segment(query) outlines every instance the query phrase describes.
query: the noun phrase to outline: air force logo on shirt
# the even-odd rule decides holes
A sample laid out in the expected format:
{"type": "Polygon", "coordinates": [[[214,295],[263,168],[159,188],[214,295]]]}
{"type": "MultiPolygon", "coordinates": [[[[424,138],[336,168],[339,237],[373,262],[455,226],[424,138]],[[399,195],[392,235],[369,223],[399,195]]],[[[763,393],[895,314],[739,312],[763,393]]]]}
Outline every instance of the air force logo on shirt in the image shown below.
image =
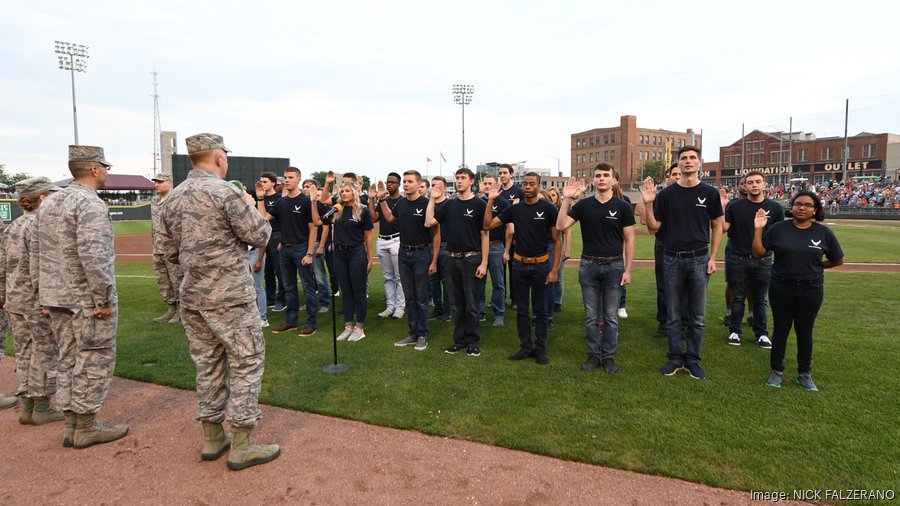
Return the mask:
{"type": "Polygon", "coordinates": [[[415,208],[415,212],[412,214],[415,216],[423,216],[422,213],[423,209],[415,208]]]}
{"type": "Polygon", "coordinates": [[[820,248],[821,240],[818,241],[811,239],[810,238],[811,244],[809,247],[810,248],[819,249],[817,250],[822,250],[821,246],[820,248]]]}
{"type": "Polygon", "coordinates": [[[302,214],[302,205],[295,205],[293,211],[293,213],[298,214],[302,214]]]}
{"type": "Polygon", "coordinates": [[[466,208],[466,212],[464,214],[465,217],[469,217],[472,218],[474,217],[472,213],[474,212],[474,209],[470,209],[466,208]]]}
{"type": "Polygon", "coordinates": [[[535,220],[545,220],[544,216],[544,212],[536,212],[535,220]]]}
{"type": "Polygon", "coordinates": [[[608,211],[609,214],[610,215],[605,218],[609,219],[618,220],[619,218],[617,217],[618,211],[610,211],[612,210],[608,211]]]}
{"type": "Polygon", "coordinates": [[[703,198],[697,197],[698,203],[694,205],[697,207],[707,207],[705,203],[707,199],[705,198],[703,198]]]}

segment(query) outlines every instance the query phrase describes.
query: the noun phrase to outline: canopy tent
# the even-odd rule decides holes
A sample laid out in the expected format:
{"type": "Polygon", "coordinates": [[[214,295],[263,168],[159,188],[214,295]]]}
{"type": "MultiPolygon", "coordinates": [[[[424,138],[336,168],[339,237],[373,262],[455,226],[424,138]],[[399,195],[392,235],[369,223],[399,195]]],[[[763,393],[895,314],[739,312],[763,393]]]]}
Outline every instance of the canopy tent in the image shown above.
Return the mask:
{"type": "MultiPolygon", "coordinates": [[[[110,173],[103,189],[108,191],[111,190],[136,190],[151,191],[155,190],[155,186],[153,182],[143,176],[137,175],[114,174],[110,173]]],[[[68,178],[54,183],[58,186],[65,187],[72,183],[73,178],[68,178]]]]}

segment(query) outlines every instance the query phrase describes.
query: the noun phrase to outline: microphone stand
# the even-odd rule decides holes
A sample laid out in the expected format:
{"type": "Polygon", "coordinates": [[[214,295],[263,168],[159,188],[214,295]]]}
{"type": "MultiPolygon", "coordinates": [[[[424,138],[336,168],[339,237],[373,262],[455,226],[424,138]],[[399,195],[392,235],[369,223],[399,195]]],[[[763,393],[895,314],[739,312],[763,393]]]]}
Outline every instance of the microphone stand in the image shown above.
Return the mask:
{"type": "MultiPolygon", "coordinates": [[[[336,323],[336,299],[333,288],[331,291],[331,308],[333,351],[333,363],[323,367],[321,372],[330,373],[340,373],[348,370],[350,365],[338,363],[336,323]]],[[[332,226],[330,231],[332,240],[331,245],[331,251],[325,253],[331,255],[332,267],[334,264],[334,215],[331,219],[332,226]]]]}

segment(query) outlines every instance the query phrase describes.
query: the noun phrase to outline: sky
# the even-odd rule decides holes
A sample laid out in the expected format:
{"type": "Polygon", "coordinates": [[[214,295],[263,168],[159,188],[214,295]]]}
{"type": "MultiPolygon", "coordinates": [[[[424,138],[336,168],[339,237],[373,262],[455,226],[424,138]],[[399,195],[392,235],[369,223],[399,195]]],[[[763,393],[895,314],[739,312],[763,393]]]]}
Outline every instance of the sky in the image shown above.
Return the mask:
{"type": "Polygon", "coordinates": [[[547,1],[363,2],[190,1],[53,1],[5,2],[0,19],[0,160],[7,172],[67,178],[67,145],[74,143],[70,72],[59,69],[53,43],[57,40],[89,45],[88,72],[74,74],[80,144],[103,146],[115,173],[152,175],[154,163],[153,71],[157,72],[161,129],[178,132],[178,153],[185,153],[184,137],[201,132],[220,133],[235,156],[287,157],[306,174],[319,170],[352,171],[382,180],[389,171],[417,170],[448,175],[461,163],[461,109],[451,96],[452,84],[474,84],[473,100],[465,109],[465,163],[471,167],[483,162],[526,162],[526,167],[558,169],[569,175],[571,134],[595,128],[617,126],[622,115],[637,115],[638,127],[703,131],[705,161],[718,161],[718,148],[738,141],[742,130],[787,131],[792,116],[794,131],[812,132],[818,137],[843,135],[845,98],[850,100],[849,132],[900,133],[900,66],[895,56],[895,21],[887,2],[781,1],[775,2],[547,1]]]}

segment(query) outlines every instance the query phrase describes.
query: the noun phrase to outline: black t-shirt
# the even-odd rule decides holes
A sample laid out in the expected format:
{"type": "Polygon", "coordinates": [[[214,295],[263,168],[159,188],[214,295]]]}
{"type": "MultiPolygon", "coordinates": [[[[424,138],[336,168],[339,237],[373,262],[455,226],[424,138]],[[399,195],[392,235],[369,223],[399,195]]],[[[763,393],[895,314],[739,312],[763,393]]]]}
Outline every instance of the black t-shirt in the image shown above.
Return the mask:
{"type": "MultiPolygon", "coordinates": [[[[278,201],[282,198],[281,194],[277,192],[270,196],[264,196],[262,200],[263,200],[265,211],[269,213],[270,215],[275,216],[275,214],[271,211],[278,201]]],[[[280,225],[278,217],[270,221],[273,233],[280,232],[280,225]]]]}
{"type": "Polygon", "coordinates": [[[269,213],[280,222],[282,234],[281,239],[281,244],[298,244],[308,242],[309,238],[309,224],[311,221],[311,201],[306,195],[301,194],[295,197],[286,196],[277,201],[269,213]]]}
{"type": "Polygon", "coordinates": [[[362,246],[364,242],[364,231],[372,230],[374,226],[367,207],[363,207],[359,220],[355,219],[353,216],[351,207],[345,207],[342,211],[340,217],[333,222],[334,232],[334,244],[347,247],[362,246]]]}
{"type": "Polygon", "coordinates": [[[522,190],[520,186],[514,183],[509,189],[500,188],[500,196],[511,204],[512,204],[515,199],[519,199],[519,201],[524,201],[524,195],[522,190]]]}
{"type": "MultiPolygon", "coordinates": [[[[502,211],[511,206],[510,202],[502,198],[499,198],[494,200],[492,207],[492,220],[499,215],[502,211]]],[[[489,231],[489,241],[505,241],[506,227],[504,226],[489,231]]]]}
{"type": "MultiPolygon", "coordinates": [[[[317,200],[316,202],[317,208],[320,218],[329,210],[330,210],[332,206],[329,206],[317,200]]],[[[320,227],[316,227],[316,243],[320,242],[322,240],[323,226],[318,226],[320,227]]]]}
{"type": "Polygon", "coordinates": [[[656,219],[666,224],[666,230],[664,238],[666,250],[675,251],[692,251],[708,247],[710,240],[710,221],[723,215],[719,193],[712,185],[701,182],[696,186],[687,188],[677,184],[670,185],[659,192],[656,198],[658,205],[654,210],[656,219]]]}
{"type": "Polygon", "coordinates": [[[813,280],[821,278],[824,272],[822,261],[823,254],[828,260],[835,261],[843,258],[844,254],[832,230],[826,226],[813,222],[811,227],[804,229],[795,227],[792,220],[786,220],[770,225],[763,236],[763,244],[766,249],[774,252],[774,260],[772,270],[772,275],[787,279],[808,280],[813,280]]]}
{"type": "Polygon", "coordinates": [[[759,203],[755,203],[745,198],[731,201],[725,208],[725,221],[731,224],[728,233],[728,249],[731,254],[739,256],[750,256],[752,251],[752,241],[754,233],[754,220],[758,210],[762,208],[768,218],[766,230],[772,225],[784,219],[784,212],[781,205],[770,199],[764,199],[759,203]]]}
{"type": "MultiPolygon", "coordinates": [[[[379,213],[379,235],[383,235],[385,236],[392,235],[399,232],[399,229],[396,222],[394,223],[390,223],[385,219],[384,214],[380,211],[380,205],[375,207],[375,211],[379,213]]],[[[387,207],[393,211],[400,200],[405,200],[405,196],[401,194],[396,198],[392,198],[386,195],[385,200],[387,207]]]]}
{"type": "Polygon", "coordinates": [[[623,255],[624,227],[635,226],[635,221],[632,206],[620,198],[612,198],[604,203],[600,203],[594,195],[582,199],[569,209],[568,216],[575,220],[579,221],[582,233],[583,246],[582,255],[597,257],[610,257],[623,255]]]}
{"type": "Polygon", "coordinates": [[[428,201],[428,199],[421,195],[417,200],[411,201],[404,196],[397,203],[392,212],[397,221],[400,235],[400,241],[402,245],[413,246],[431,243],[432,234],[429,228],[425,226],[425,217],[428,201]]]}
{"type": "Polygon", "coordinates": [[[456,253],[475,251],[481,251],[481,234],[486,204],[482,199],[474,197],[467,200],[460,200],[459,198],[447,199],[445,204],[439,209],[435,208],[435,218],[441,225],[442,242],[446,238],[446,251],[456,253]]]}
{"type": "Polygon", "coordinates": [[[549,246],[548,235],[556,224],[558,209],[547,200],[539,199],[536,203],[529,205],[523,200],[503,210],[498,217],[504,223],[513,223],[515,227],[514,235],[517,253],[525,257],[538,257],[548,253],[549,246]]]}

